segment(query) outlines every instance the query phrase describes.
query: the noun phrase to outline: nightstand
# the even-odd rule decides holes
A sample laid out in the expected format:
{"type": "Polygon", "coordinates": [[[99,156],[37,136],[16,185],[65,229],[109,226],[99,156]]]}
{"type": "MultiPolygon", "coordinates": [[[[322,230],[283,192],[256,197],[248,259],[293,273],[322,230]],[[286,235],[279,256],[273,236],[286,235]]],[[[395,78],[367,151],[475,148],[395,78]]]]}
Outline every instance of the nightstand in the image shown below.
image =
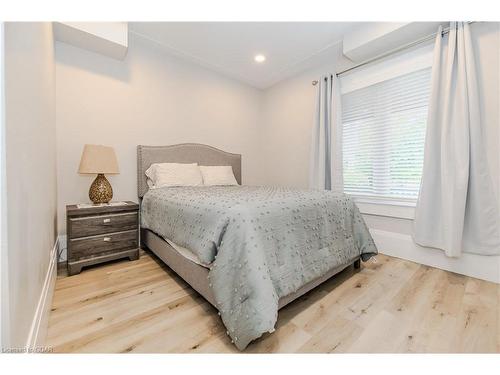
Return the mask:
{"type": "Polygon", "coordinates": [[[139,256],[139,222],[138,215],[140,206],[136,203],[127,201],[125,205],[107,206],[98,206],[86,208],[79,208],[75,205],[66,205],[67,231],[67,243],[68,275],[80,274],[82,267],[127,257],[131,260],[136,260],[139,256]]]}

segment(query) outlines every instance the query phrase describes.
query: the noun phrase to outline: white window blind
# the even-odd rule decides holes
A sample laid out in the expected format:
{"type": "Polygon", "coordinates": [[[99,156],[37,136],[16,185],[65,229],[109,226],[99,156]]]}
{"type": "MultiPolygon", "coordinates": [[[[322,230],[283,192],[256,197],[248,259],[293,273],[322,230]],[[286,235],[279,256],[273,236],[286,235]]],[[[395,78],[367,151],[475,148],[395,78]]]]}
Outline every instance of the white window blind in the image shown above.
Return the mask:
{"type": "Polygon", "coordinates": [[[421,179],[428,103],[430,94],[431,67],[425,67],[387,79],[342,94],[342,140],[344,192],[359,196],[413,200],[417,199],[421,179]]]}

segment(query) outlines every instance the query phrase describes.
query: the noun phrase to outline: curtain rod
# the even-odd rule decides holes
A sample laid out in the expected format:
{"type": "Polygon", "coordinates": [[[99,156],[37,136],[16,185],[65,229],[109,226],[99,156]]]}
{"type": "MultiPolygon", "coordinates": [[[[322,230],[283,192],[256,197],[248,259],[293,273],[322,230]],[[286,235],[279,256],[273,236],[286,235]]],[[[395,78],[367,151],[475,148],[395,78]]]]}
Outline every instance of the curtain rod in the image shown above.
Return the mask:
{"type": "MultiPolygon", "coordinates": [[[[358,64],[346,69],[336,73],[337,76],[339,76],[353,70],[376,61],[380,60],[397,53],[423,43],[433,40],[436,36],[438,32],[436,32],[415,41],[392,50],[364,61],[358,64]]],[[[443,29],[441,33],[441,37],[449,33],[450,28],[448,27],[443,29]]],[[[311,85],[317,85],[318,80],[313,80],[311,85]]],[[[468,21],[467,24],[472,24],[477,21],[468,21]]]]}

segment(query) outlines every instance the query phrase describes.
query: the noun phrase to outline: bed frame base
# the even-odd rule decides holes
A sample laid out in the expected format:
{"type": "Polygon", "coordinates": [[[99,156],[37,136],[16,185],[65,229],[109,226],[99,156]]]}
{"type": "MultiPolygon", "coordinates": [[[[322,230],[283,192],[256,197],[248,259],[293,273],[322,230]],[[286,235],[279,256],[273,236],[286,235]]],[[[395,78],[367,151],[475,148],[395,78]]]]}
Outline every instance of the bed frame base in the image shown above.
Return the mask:
{"type": "MultiPolygon", "coordinates": [[[[143,245],[149,249],[194,289],[206,299],[211,304],[216,307],[215,299],[209,286],[208,277],[209,270],[187,259],[181,255],[161,237],[149,230],[141,228],[141,241],[143,245]]],[[[360,269],[360,258],[358,257],[348,263],[335,268],[331,270],[326,274],[306,284],[295,292],[283,297],[279,301],[279,310],[283,307],[298,298],[353,264],[355,269],[360,269]]]]}

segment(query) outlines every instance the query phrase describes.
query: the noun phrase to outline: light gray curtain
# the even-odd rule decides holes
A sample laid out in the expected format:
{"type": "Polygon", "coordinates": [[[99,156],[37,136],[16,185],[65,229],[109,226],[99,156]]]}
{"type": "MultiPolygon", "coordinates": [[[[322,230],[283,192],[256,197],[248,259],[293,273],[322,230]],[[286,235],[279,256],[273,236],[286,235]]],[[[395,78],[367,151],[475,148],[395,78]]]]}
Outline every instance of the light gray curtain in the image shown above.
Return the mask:
{"type": "Polygon", "coordinates": [[[343,191],[342,174],[342,146],[341,142],[342,136],[340,94],[339,81],[336,75],[329,75],[323,76],[318,80],[316,98],[316,107],[312,135],[309,184],[310,188],[332,190],[339,191],[343,191]]]}
{"type": "Polygon", "coordinates": [[[483,137],[479,94],[474,55],[469,24],[460,22],[451,22],[447,44],[442,35],[442,29],[439,28],[435,43],[432,77],[432,86],[427,125],[422,183],[416,210],[414,233],[414,241],[421,245],[442,249],[448,257],[459,257],[464,252],[491,255],[500,254],[500,219],[497,200],[488,166],[483,137]]]}

